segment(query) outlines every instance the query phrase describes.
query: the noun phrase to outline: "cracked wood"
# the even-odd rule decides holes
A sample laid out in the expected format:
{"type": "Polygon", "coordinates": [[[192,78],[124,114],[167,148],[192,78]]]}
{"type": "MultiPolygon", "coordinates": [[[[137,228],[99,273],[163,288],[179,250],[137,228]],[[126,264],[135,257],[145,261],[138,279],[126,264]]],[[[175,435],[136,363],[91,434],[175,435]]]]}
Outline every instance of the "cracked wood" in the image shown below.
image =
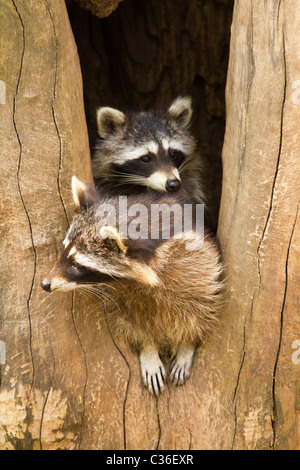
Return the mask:
{"type": "Polygon", "coordinates": [[[300,9],[296,2],[279,1],[259,2],[254,0],[250,2],[240,2],[235,4],[227,87],[227,126],[223,151],[223,183],[221,207],[219,222],[219,236],[223,247],[229,283],[227,314],[232,327],[230,347],[239,359],[240,367],[237,372],[234,400],[235,423],[233,449],[299,449],[299,372],[292,362],[289,347],[300,334],[299,315],[296,310],[299,299],[299,278],[295,266],[299,260],[297,221],[300,194],[299,182],[298,133],[296,129],[300,114],[300,109],[292,100],[292,84],[299,75],[299,55],[296,40],[300,9]],[[251,74],[249,55],[255,65],[251,74]]]}
{"type": "Polygon", "coordinates": [[[45,294],[38,284],[56,261],[73,209],[69,180],[73,174],[85,180],[91,180],[88,143],[82,97],[82,87],[78,57],[64,2],[60,0],[27,1],[2,2],[0,23],[5,66],[1,78],[6,84],[6,104],[0,104],[1,121],[3,125],[1,187],[1,289],[0,337],[6,344],[7,364],[0,369],[0,449],[7,449],[292,449],[299,448],[299,366],[291,361],[291,345],[300,338],[299,315],[300,256],[298,123],[300,118],[300,108],[292,99],[294,81],[300,76],[298,37],[300,7],[295,0],[236,2],[234,12],[227,89],[227,123],[223,154],[224,173],[219,230],[219,237],[225,258],[228,289],[221,325],[196,352],[192,376],[185,386],[176,388],[169,384],[161,398],[152,397],[141,385],[137,355],[128,349],[121,338],[114,338],[100,301],[80,294],[45,294]]]}
{"type": "Polygon", "coordinates": [[[60,1],[36,2],[13,1],[1,3],[2,61],[6,67],[0,73],[6,85],[6,102],[0,109],[4,133],[2,133],[1,224],[3,228],[1,251],[1,312],[0,333],[6,345],[7,363],[1,370],[0,405],[1,424],[0,429],[0,449],[19,449],[75,448],[77,444],[82,418],[82,405],[86,377],[84,356],[72,319],[72,297],[47,299],[41,294],[40,281],[44,273],[54,262],[60,249],[59,245],[67,228],[66,215],[71,216],[69,184],[74,171],[87,180],[91,178],[88,144],[82,98],[82,86],[78,58],[64,3],[60,1]],[[68,362],[68,355],[73,356],[72,365],[68,362]]]}

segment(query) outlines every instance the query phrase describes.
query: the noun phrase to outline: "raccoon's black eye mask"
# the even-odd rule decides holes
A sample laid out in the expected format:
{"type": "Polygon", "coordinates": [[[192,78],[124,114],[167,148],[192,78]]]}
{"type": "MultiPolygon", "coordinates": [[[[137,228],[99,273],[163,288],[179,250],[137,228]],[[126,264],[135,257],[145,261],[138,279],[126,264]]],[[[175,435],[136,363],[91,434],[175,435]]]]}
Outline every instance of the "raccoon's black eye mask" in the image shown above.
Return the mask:
{"type": "Polygon", "coordinates": [[[170,149],[168,153],[171,159],[176,168],[179,168],[183,162],[185,158],[185,157],[184,153],[178,150],[174,150],[170,149]]]}
{"type": "Polygon", "coordinates": [[[136,175],[140,175],[145,177],[149,177],[155,169],[155,162],[153,157],[147,154],[148,155],[144,155],[137,159],[127,161],[121,165],[115,165],[114,170],[118,173],[122,174],[123,173],[131,175],[131,174],[136,175]],[[145,161],[141,160],[144,159],[145,161]]]}
{"type": "Polygon", "coordinates": [[[146,164],[152,163],[153,159],[153,155],[149,154],[144,154],[146,155],[141,156],[139,159],[141,163],[146,164]]]}
{"type": "Polygon", "coordinates": [[[109,282],[114,279],[110,275],[89,269],[76,263],[71,263],[73,264],[69,267],[67,275],[70,282],[74,282],[82,284],[92,284],[96,283],[109,282]]]}

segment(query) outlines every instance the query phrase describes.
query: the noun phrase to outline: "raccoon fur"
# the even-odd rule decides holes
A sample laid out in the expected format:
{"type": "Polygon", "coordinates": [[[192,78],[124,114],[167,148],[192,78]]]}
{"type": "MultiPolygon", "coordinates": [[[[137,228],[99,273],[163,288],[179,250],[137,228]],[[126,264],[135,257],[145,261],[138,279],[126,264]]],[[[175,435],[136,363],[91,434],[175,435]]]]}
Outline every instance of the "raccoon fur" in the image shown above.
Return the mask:
{"type": "MultiPolygon", "coordinates": [[[[128,343],[138,351],[143,383],[151,393],[158,394],[163,391],[167,378],[166,370],[163,362],[167,351],[172,360],[169,375],[171,381],[177,385],[182,385],[190,375],[195,348],[204,335],[217,323],[222,285],[220,278],[222,267],[218,250],[214,239],[209,236],[203,237],[201,249],[191,250],[187,249],[187,240],[199,242],[197,231],[184,232],[180,238],[174,233],[170,238],[142,239],[135,240],[123,237],[120,227],[123,222],[118,196],[102,196],[95,188],[73,177],[72,184],[74,203],[78,207],[64,241],[64,250],[59,260],[47,277],[42,282],[43,289],[49,292],[57,290],[66,291],[78,288],[95,289],[102,294],[108,321],[113,332],[124,335],[128,343]],[[115,225],[109,224],[101,209],[108,204],[112,205],[120,219],[115,225]]],[[[129,207],[138,202],[148,208],[158,201],[163,210],[168,210],[171,204],[179,202],[181,206],[185,202],[179,194],[146,194],[127,197],[129,207]]],[[[124,223],[131,223],[129,219],[124,223]]]]}
{"type": "Polygon", "coordinates": [[[187,97],[177,97],[165,112],[152,111],[129,113],[124,114],[122,111],[108,107],[102,107],[97,110],[97,118],[98,133],[100,137],[92,161],[93,178],[98,186],[115,194],[130,194],[144,191],[148,188],[161,192],[181,191],[192,201],[199,203],[204,203],[204,196],[200,182],[200,158],[195,140],[189,130],[192,113],[191,99],[187,97]]]}

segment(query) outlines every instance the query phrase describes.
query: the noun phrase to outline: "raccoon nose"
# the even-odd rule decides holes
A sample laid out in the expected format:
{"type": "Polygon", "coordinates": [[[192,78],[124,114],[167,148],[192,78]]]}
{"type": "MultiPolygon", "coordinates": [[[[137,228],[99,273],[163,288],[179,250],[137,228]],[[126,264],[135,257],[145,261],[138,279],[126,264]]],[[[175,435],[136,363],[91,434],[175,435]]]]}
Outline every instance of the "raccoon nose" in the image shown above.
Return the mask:
{"type": "Polygon", "coordinates": [[[166,185],[166,190],[169,191],[176,191],[180,188],[181,184],[181,183],[178,179],[175,179],[171,180],[167,180],[166,185]]]}
{"type": "Polygon", "coordinates": [[[41,283],[41,286],[45,291],[50,292],[51,292],[51,283],[49,281],[45,280],[44,279],[41,283]]]}

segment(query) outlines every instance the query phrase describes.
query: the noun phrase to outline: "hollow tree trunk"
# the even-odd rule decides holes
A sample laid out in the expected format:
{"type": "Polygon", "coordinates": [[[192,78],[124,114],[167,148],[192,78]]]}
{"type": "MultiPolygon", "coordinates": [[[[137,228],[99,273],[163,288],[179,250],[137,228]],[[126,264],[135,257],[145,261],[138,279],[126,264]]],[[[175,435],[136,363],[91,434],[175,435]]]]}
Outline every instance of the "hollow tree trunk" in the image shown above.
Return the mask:
{"type": "MultiPolygon", "coordinates": [[[[228,279],[228,301],[224,318],[226,326],[223,342],[227,341],[226,360],[220,369],[226,381],[229,377],[231,404],[231,441],[233,448],[260,448],[294,449],[300,447],[300,382],[299,347],[300,343],[299,298],[300,225],[299,220],[300,183],[299,134],[300,109],[299,104],[300,51],[298,45],[300,14],[300,4],[295,0],[262,2],[258,1],[235,2],[227,87],[227,124],[223,154],[223,187],[219,225],[219,236],[224,254],[228,279]]],[[[229,393],[228,385],[223,392],[229,393]]]]}
{"type": "Polygon", "coordinates": [[[0,339],[6,346],[6,358],[1,356],[0,397],[0,449],[74,448],[82,420],[82,397],[85,384],[85,359],[74,321],[76,302],[72,296],[52,296],[48,298],[41,292],[40,281],[56,260],[72,209],[70,183],[72,173],[91,180],[89,151],[82,96],[82,84],[78,57],[64,2],[60,0],[0,1],[1,59],[1,97],[0,101],[1,141],[1,240],[0,251],[1,267],[0,280],[1,290],[0,339]]]}
{"type": "MultiPolygon", "coordinates": [[[[199,143],[203,164],[203,177],[207,190],[207,205],[210,215],[210,221],[215,229],[217,223],[222,181],[221,155],[225,126],[225,103],[224,94],[226,79],[233,0],[188,0],[124,0],[108,18],[101,19],[80,8],[74,3],[69,6],[70,19],[76,40],[82,68],[86,115],[92,149],[97,137],[96,108],[102,105],[128,109],[147,109],[169,104],[177,95],[191,95],[193,103],[192,131],[199,143]]],[[[78,4],[88,6],[96,13],[95,6],[104,8],[104,0],[78,0],[78,4]]]]}
{"type": "Polygon", "coordinates": [[[73,173],[85,180],[91,179],[79,63],[64,4],[61,0],[1,2],[1,60],[4,65],[0,83],[1,143],[1,303],[0,340],[6,344],[6,364],[1,365],[0,404],[0,449],[211,449],[296,448],[299,444],[299,365],[296,347],[300,339],[298,302],[299,274],[296,268],[299,257],[299,170],[297,122],[299,111],[299,62],[297,44],[300,9],[296,0],[237,2],[235,6],[227,89],[227,125],[223,155],[224,177],[219,228],[219,236],[225,260],[228,288],[221,326],[196,353],[192,376],[185,386],[176,389],[170,385],[162,396],[156,399],[141,387],[137,356],[112,335],[100,304],[77,294],[45,294],[38,284],[55,262],[73,209],[69,183],[73,173]]]}
{"type": "Polygon", "coordinates": [[[91,11],[92,13],[100,18],[106,17],[110,15],[118,6],[119,4],[122,0],[74,0],[75,2],[79,4],[81,8],[84,8],[91,11]]]}

